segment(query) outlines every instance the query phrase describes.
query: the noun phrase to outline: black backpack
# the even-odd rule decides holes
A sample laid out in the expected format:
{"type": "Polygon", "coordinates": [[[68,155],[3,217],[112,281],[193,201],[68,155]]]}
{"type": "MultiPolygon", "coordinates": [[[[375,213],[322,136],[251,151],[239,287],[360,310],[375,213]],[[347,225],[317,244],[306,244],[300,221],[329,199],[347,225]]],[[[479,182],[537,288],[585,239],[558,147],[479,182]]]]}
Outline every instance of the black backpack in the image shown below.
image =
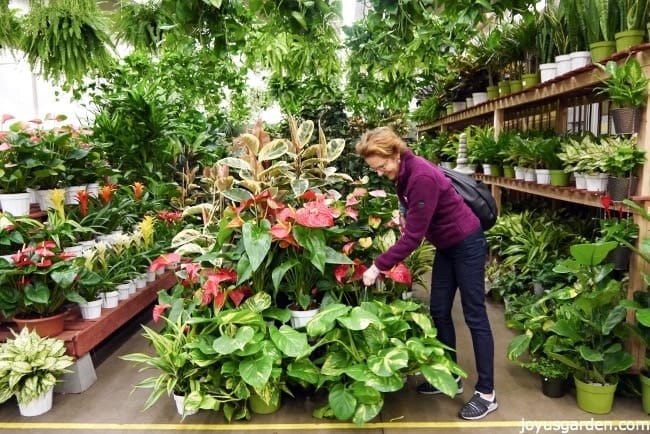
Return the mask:
{"type": "Polygon", "coordinates": [[[495,199],[492,195],[488,186],[479,180],[474,179],[473,177],[453,170],[440,167],[448,179],[450,179],[454,188],[459,195],[463,198],[465,202],[479,219],[483,230],[487,230],[494,226],[497,219],[498,213],[495,199]]]}

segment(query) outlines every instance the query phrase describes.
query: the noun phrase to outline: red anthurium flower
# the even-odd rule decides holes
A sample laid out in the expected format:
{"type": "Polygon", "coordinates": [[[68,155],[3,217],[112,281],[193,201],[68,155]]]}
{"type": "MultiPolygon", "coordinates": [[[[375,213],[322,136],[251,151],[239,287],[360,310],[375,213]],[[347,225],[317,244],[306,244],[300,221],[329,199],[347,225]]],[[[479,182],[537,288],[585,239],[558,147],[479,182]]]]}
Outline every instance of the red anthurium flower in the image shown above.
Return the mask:
{"type": "Polygon", "coordinates": [[[39,124],[39,125],[43,123],[44,122],[40,119],[36,118],[29,120],[30,123],[39,124]]]}
{"type": "Polygon", "coordinates": [[[88,191],[85,190],[81,190],[76,193],[78,203],[79,203],[81,215],[85,217],[88,213],[88,204],[90,195],[88,191]]]}
{"type": "Polygon", "coordinates": [[[402,262],[388,271],[384,272],[385,276],[397,283],[403,283],[411,286],[412,280],[411,275],[409,270],[402,262]]]}
{"type": "Polygon", "coordinates": [[[132,187],[134,193],[134,197],[135,201],[140,201],[141,198],[144,191],[144,184],[135,181],[132,187]]]}
{"type": "Polygon", "coordinates": [[[351,195],[348,195],[345,203],[346,207],[350,207],[359,204],[360,200],[356,197],[351,195]]]}
{"type": "Polygon", "coordinates": [[[296,222],[306,227],[318,228],[321,227],[330,227],[334,225],[334,213],[323,202],[313,201],[304,204],[304,206],[296,211],[296,222]]]}
{"type": "Polygon", "coordinates": [[[208,272],[208,280],[212,280],[218,284],[225,281],[237,281],[237,274],[235,270],[229,269],[216,269],[218,270],[208,272]]]}
{"type": "Polygon", "coordinates": [[[149,268],[149,272],[154,272],[159,269],[164,268],[168,265],[173,264],[180,262],[180,255],[173,253],[168,253],[160,256],[152,262],[149,268]]]}
{"type": "Polygon", "coordinates": [[[55,254],[51,249],[56,247],[56,244],[52,241],[42,241],[44,242],[40,243],[35,247],[34,252],[38,255],[42,257],[50,257],[55,256],[55,254]]]}
{"type": "Polygon", "coordinates": [[[38,268],[46,268],[50,267],[53,263],[54,262],[50,259],[48,259],[42,258],[40,261],[35,264],[38,268]]]}
{"type": "Polygon", "coordinates": [[[11,257],[14,264],[17,268],[20,268],[28,266],[32,264],[32,262],[28,255],[27,256],[23,250],[17,252],[11,257]]]}
{"type": "Polygon", "coordinates": [[[154,306],[153,311],[153,319],[154,323],[157,323],[165,311],[171,307],[171,305],[167,304],[161,304],[163,305],[158,305],[154,306]]]}
{"type": "Polygon", "coordinates": [[[203,294],[202,292],[201,304],[206,305],[208,304],[221,293],[221,289],[218,282],[208,279],[204,284],[202,288],[203,294]]]}
{"type": "Polygon", "coordinates": [[[54,114],[50,112],[51,113],[47,113],[44,118],[46,120],[53,120],[55,119],[55,115],[54,114]]]}
{"type": "Polygon", "coordinates": [[[9,114],[3,114],[2,117],[2,123],[6,122],[7,121],[16,118],[13,115],[9,114]]]}
{"type": "Polygon", "coordinates": [[[606,215],[609,219],[610,215],[610,208],[613,202],[608,194],[604,194],[606,195],[601,196],[601,203],[603,206],[605,210],[606,215]]]}
{"type": "Polygon", "coordinates": [[[341,283],[342,285],[346,279],[348,272],[350,266],[347,264],[338,264],[334,269],[334,276],[337,282],[341,283]]]}
{"type": "Polygon", "coordinates": [[[190,284],[199,282],[200,277],[201,265],[197,263],[187,263],[183,267],[187,275],[187,279],[183,283],[184,286],[188,286],[190,284]]]}
{"type": "Polygon", "coordinates": [[[357,210],[351,207],[347,207],[346,210],[346,215],[350,217],[352,220],[357,221],[358,221],[358,214],[359,214],[357,210]]]}
{"type": "Polygon", "coordinates": [[[229,298],[233,303],[235,307],[238,307],[245,298],[252,295],[252,291],[250,287],[246,286],[242,286],[233,290],[228,293],[229,298]]]}
{"type": "MultiPolygon", "coordinates": [[[[10,148],[11,150],[11,145],[8,143],[0,143],[0,151],[8,151],[10,148]]],[[[0,137],[0,140],[4,140],[6,138],[4,137],[0,137]]]]}
{"type": "Polygon", "coordinates": [[[349,255],[352,251],[356,243],[356,241],[352,241],[345,244],[344,245],[342,249],[342,252],[347,255],[349,255]]]}
{"type": "Polygon", "coordinates": [[[317,199],[317,197],[316,193],[312,190],[308,190],[300,196],[300,199],[308,201],[312,201],[317,199]]]}

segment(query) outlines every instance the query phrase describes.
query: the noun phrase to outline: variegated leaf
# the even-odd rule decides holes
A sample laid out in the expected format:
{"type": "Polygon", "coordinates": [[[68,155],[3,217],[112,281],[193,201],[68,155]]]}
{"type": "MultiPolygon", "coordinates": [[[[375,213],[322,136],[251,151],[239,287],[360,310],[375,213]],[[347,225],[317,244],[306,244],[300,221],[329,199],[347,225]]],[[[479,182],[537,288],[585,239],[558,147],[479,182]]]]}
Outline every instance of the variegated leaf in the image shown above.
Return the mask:
{"type": "Polygon", "coordinates": [[[292,190],[295,196],[299,196],[303,194],[308,190],[309,186],[309,182],[305,179],[301,178],[297,178],[297,179],[292,180],[291,185],[292,190]]]}
{"type": "Polygon", "coordinates": [[[244,187],[248,190],[254,194],[257,194],[261,192],[262,188],[262,183],[258,181],[251,179],[247,179],[240,182],[240,185],[244,187]]]}
{"type": "Polygon", "coordinates": [[[226,198],[235,202],[242,202],[249,199],[253,197],[250,191],[240,188],[233,188],[223,192],[223,194],[226,198]]]}
{"type": "Polygon", "coordinates": [[[308,120],[303,122],[302,122],[297,131],[297,136],[301,149],[309,142],[313,134],[314,128],[313,120],[308,120]]]}
{"type": "Polygon", "coordinates": [[[279,158],[285,154],[288,150],[288,145],[285,139],[275,139],[265,145],[260,151],[258,157],[258,161],[262,162],[263,161],[274,160],[279,158]]]}
{"type": "Polygon", "coordinates": [[[327,161],[331,162],[337,159],[342,153],[345,148],[345,139],[336,139],[330,140],[327,146],[327,161]]]}
{"type": "Polygon", "coordinates": [[[257,155],[260,147],[260,143],[257,137],[249,133],[245,133],[239,137],[248,149],[253,155],[257,155]]]}
{"type": "Polygon", "coordinates": [[[253,169],[248,162],[240,158],[232,157],[227,157],[222,159],[217,163],[223,164],[229,167],[239,170],[246,170],[253,173],[253,169]]]}

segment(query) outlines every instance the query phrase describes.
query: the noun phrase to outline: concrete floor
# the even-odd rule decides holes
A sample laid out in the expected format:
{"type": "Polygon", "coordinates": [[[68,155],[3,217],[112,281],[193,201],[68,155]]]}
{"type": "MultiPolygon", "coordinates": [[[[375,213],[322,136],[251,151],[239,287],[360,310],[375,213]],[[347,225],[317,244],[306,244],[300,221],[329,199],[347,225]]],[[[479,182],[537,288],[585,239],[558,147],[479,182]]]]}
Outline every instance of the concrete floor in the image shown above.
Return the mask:
{"type": "Polygon", "coordinates": [[[268,434],[286,432],[345,433],[358,432],[402,434],[415,433],[452,433],[457,434],[482,433],[619,432],[641,433],[650,431],[650,417],[642,412],[640,399],[616,397],[613,411],[606,415],[591,415],[577,408],[574,391],[559,399],[548,398],[541,393],[539,378],[509,361],[505,357],[507,344],[514,334],[504,326],[503,305],[489,302],[488,308],[496,343],[496,387],[499,409],[481,421],[471,422],[458,419],[456,413],[463,403],[471,397],[475,380],[471,342],[457,302],[456,311],[459,357],[459,362],[469,373],[469,378],[464,381],[464,393],[453,399],[443,396],[423,396],[416,393],[415,388],[421,378],[415,377],[409,378],[407,387],[400,392],[385,395],[385,405],[380,417],[362,427],[330,420],[315,419],[310,414],[316,403],[307,397],[285,398],[280,412],[270,415],[257,415],[249,422],[226,423],[221,413],[202,411],[181,421],[171,398],[162,398],[149,410],[141,412],[148,390],[132,391],[132,386],[150,373],[140,373],[137,366],[117,358],[126,353],[147,351],[147,342],[137,332],[124,340],[115,339],[119,344],[101,364],[95,361],[98,380],[82,394],[55,394],[52,411],[37,417],[20,417],[15,400],[0,405],[0,432],[24,432],[49,434],[66,433],[147,433],[255,432],[268,434]]]}

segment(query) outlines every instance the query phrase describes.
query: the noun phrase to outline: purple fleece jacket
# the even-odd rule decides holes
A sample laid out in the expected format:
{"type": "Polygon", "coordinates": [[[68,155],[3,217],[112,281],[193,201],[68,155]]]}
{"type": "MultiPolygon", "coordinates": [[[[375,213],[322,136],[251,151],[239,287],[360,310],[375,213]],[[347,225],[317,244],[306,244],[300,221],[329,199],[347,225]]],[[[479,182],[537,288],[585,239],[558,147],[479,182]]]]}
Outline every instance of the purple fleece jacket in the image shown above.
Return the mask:
{"type": "Polygon", "coordinates": [[[445,249],[455,245],[480,228],[480,222],[473,212],[464,202],[462,198],[454,189],[451,182],[437,166],[425,159],[414,155],[410,150],[400,157],[399,174],[396,183],[397,194],[401,204],[406,210],[406,226],[403,234],[393,246],[375,259],[375,265],[381,270],[388,270],[403,260],[420,245],[424,237],[439,249],[445,249]]]}

